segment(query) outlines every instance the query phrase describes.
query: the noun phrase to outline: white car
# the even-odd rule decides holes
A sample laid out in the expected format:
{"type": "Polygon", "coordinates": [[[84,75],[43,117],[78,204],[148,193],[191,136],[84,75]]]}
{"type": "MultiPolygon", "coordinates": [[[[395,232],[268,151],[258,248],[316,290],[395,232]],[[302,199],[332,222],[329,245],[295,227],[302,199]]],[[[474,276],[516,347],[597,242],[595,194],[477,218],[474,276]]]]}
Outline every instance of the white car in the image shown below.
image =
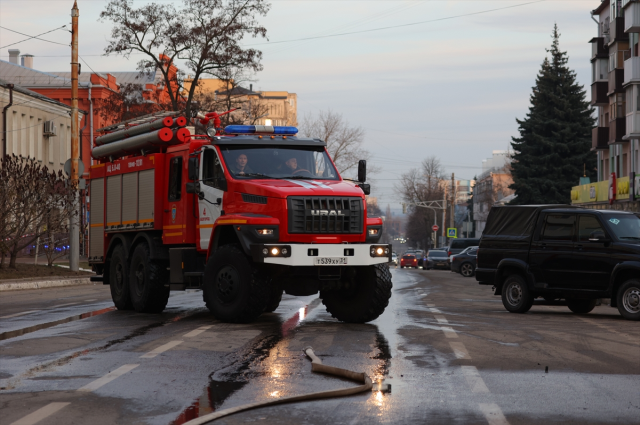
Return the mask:
{"type": "Polygon", "coordinates": [[[392,253],[392,263],[394,263],[397,267],[398,263],[398,258],[396,253],[394,253],[396,252],[392,253]]]}

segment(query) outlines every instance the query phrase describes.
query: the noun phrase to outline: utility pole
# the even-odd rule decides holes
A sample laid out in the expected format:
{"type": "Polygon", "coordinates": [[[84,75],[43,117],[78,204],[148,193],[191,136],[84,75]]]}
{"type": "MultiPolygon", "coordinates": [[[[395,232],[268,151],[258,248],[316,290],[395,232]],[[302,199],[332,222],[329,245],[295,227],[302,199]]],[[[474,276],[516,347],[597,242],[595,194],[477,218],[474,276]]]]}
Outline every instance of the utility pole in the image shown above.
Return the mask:
{"type": "Polygon", "coordinates": [[[78,96],[78,23],[79,11],[77,5],[77,1],[75,1],[71,12],[72,20],[72,46],[71,69],[72,90],[71,109],[71,174],[70,181],[71,187],[74,192],[74,207],[75,213],[71,218],[69,241],[70,248],[69,255],[69,265],[71,271],[79,271],[79,221],[80,217],[78,192],[79,182],[79,129],[78,96]]]}
{"type": "Polygon", "coordinates": [[[442,226],[442,247],[446,246],[446,230],[445,225],[446,221],[447,203],[447,188],[446,181],[442,179],[443,187],[443,205],[442,226]]]}
{"type": "Polygon", "coordinates": [[[455,177],[454,173],[452,173],[451,180],[451,198],[449,222],[450,228],[453,228],[455,223],[455,197],[456,193],[455,186],[455,177]]]}

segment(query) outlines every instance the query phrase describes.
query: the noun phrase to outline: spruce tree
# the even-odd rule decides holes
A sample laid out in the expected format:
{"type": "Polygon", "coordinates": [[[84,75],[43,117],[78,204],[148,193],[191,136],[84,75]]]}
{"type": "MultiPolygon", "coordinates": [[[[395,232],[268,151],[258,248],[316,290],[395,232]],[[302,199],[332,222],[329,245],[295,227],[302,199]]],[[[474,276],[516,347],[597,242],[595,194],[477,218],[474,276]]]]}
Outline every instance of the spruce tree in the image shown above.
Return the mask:
{"type": "Polygon", "coordinates": [[[547,50],[551,57],[544,59],[530,98],[531,104],[529,112],[523,120],[515,119],[519,125],[520,138],[513,137],[511,143],[514,150],[512,169],[513,184],[509,188],[514,189],[517,196],[510,204],[569,204],[571,187],[578,184],[586,163],[587,176],[595,178],[596,155],[590,151],[592,128],[595,124],[593,110],[586,99],[584,87],[576,83],[576,73],[567,67],[568,58],[566,52],[560,51],[558,27],[554,25],[551,48],[547,50]]]}

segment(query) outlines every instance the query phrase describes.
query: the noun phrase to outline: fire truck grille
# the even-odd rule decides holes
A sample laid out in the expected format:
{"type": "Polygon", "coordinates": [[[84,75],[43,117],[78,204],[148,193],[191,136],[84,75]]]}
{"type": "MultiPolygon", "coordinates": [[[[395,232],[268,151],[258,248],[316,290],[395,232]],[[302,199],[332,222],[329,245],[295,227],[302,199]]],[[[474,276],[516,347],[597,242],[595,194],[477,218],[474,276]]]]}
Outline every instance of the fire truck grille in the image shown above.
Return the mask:
{"type": "Polygon", "coordinates": [[[288,197],[289,225],[288,229],[290,234],[358,234],[363,232],[363,207],[361,198],[347,197],[288,197]]]}

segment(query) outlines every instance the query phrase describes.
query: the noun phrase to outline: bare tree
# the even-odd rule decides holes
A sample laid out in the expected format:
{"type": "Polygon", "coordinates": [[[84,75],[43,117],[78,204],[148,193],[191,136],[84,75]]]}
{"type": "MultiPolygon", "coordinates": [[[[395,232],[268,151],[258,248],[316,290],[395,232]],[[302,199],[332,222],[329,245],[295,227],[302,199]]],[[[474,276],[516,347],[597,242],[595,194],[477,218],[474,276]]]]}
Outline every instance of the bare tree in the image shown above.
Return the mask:
{"type": "MultiPolygon", "coordinates": [[[[404,201],[410,204],[427,201],[439,200],[443,199],[444,189],[447,182],[444,172],[444,168],[437,157],[431,156],[422,161],[420,168],[412,169],[401,176],[400,182],[396,185],[396,189],[401,195],[404,201]]],[[[406,235],[410,241],[419,242],[422,248],[427,248],[432,238],[431,226],[441,221],[442,211],[408,205],[409,218],[407,222],[406,235]]]]}
{"type": "Polygon", "coordinates": [[[148,3],[135,9],[133,0],[110,0],[100,15],[100,21],[110,21],[114,24],[105,54],[118,54],[128,58],[134,52],[142,53],[146,57],[137,63],[140,73],[154,73],[159,70],[173,110],[181,110],[184,106],[189,117],[191,105],[200,78],[204,75],[218,76],[224,70],[232,67],[251,70],[255,72],[262,70],[260,51],[252,48],[243,48],[240,44],[245,37],[266,37],[267,29],[259,24],[257,17],[266,15],[271,5],[263,0],[182,0],[182,5],[178,8],[171,4],[148,3]],[[184,99],[184,71],[172,72],[171,67],[176,65],[177,60],[181,60],[192,77],[188,95],[184,99]]]}
{"type": "MultiPolygon", "coordinates": [[[[305,137],[309,137],[321,139],[327,143],[327,148],[340,173],[352,172],[357,169],[358,161],[362,159],[370,161],[371,155],[364,147],[365,131],[362,127],[353,127],[343,118],[342,114],[328,110],[326,111],[321,111],[316,115],[306,115],[302,120],[300,127],[300,133],[305,137]]],[[[368,171],[372,171],[371,166],[368,171]]]]}
{"type": "Polygon", "coordinates": [[[67,224],[69,219],[76,213],[73,207],[74,193],[71,189],[61,171],[55,173],[42,166],[33,158],[24,158],[13,155],[4,157],[0,165],[0,178],[3,195],[9,205],[3,217],[4,227],[1,243],[3,256],[8,253],[10,257],[9,268],[16,268],[16,260],[19,252],[34,242],[47,231],[47,220],[54,227],[59,229],[67,224]]]}

